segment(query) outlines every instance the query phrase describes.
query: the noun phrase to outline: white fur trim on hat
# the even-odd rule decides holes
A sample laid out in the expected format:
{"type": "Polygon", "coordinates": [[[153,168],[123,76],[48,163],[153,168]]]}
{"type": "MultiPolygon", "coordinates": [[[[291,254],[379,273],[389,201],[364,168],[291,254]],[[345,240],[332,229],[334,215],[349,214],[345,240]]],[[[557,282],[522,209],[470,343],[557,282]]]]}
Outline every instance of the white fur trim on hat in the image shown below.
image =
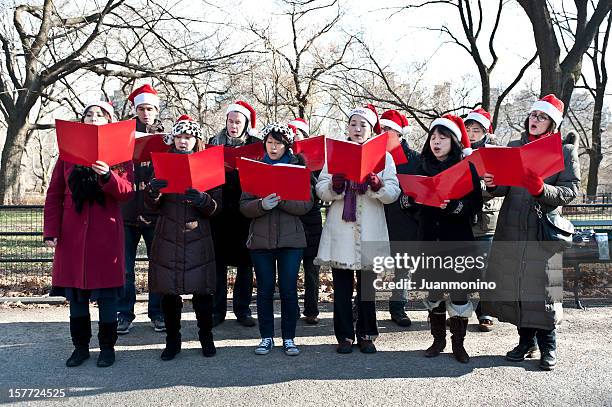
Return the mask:
{"type": "Polygon", "coordinates": [[[309,133],[309,126],[305,123],[303,121],[297,120],[292,120],[294,121],[290,121],[289,124],[292,125],[298,129],[302,130],[303,131],[308,135],[309,133]]]}
{"type": "Polygon", "coordinates": [[[99,107],[105,111],[109,114],[111,118],[111,122],[114,122],[114,109],[112,105],[110,103],[102,101],[95,101],[97,102],[88,103],[83,110],[83,115],[86,115],[85,114],[90,107],[95,106],[99,107]]]}
{"type": "Polygon", "coordinates": [[[156,95],[151,93],[145,92],[139,94],[134,97],[134,104],[135,108],[142,104],[149,104],[159,109],[159,97],[156,95]]]}
{"type": "Polygon", "coordinates": [[[534,111],[541,111],[547,114],[554,122],[557,128],[559,127],[563,119],[563,112],[559,111],[555,106],[550,103],[546,102],[547,101],[537,100],[532,106],[529,112],[530,113],[534,111]]]}
{"type": "Polygon", "coordinates": [[[391,120],[385,119],[380,119],[380,126],[383,127],[388,127],[400,133],[401,134],[403,134],[403,128],[395,122],[391,120]]]}
{"type": "Polygon", "coordinates": [[[237,104],[230,104],[227,109],[226,111],[226,115],[230,113],[231,112],[238,112],[244,114],[247,119],[251,122],[251,113],[248,109],[241,105],[237,104]]]}
{"type": "Polygon", "coordinates": [[[467,116],[464,121],[473,120],[479,123],[484,127],[486,132],[489,132],[489,129],[491,125],[491,121],[488,119],[483,115],[479,113],[474,112],[470,112],[467,116]]]}
{"type": "Polygon", "coordinates": [[[376,125],[377,121],[377,117],[375,113],[370,109],[365,107],[360,107],[353,109],[349,114],[349,122],[353,115],[359,115],[365,119],[372,127],[372,128],[376,125]]]}
{"type": "Polygon", "coordinates": [[[412,132],[413,127],[411,126],[406,126],[402,127],[402,134],[405,136],[409,136],[412,132]]]}
{"type": "Polygon", "coordinates": [[[449,129],[457,138],[457,139],[461,145],[462,135],[460,128],[452,121],[446,118],[441,117],[443,118],[437,118],[432,122],[430,126],[430,130],[434,128],[435,126],[440,125],[449,129]]]}

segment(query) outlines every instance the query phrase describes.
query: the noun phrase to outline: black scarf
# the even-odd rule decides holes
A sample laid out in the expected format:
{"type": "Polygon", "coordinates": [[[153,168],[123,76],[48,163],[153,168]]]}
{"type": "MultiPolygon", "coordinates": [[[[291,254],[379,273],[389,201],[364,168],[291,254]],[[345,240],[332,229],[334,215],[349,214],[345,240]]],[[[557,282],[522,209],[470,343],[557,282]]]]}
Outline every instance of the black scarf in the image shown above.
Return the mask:
{"type": "Polygon", "coordinates": [[[105,196],[99,183],[97,175],[92,168],[78,165],[75,165],[68,178],[68,185],[72,193],[72,197],[77,213],[82,211],[84,203],[89,202],[90,205],[96,202],[103,207],[105,206],[105,196]]]}

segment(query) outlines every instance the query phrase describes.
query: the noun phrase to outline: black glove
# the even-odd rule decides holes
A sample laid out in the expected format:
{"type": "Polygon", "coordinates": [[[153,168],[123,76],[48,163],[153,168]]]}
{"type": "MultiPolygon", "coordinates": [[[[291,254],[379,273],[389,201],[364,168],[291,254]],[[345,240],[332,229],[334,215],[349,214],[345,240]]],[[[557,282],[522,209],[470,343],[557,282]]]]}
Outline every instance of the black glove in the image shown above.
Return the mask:
{"type": "Polygon", "coordinates": [[[185,190],[185,195],[186,201],[190,203],[196,207],[202,207],[206,206],[209,202],[211,198],[209,194],[205,192],[201,192],[193,188],[185,190]]]}
{"type": "Polygon", "coordinates": [[[450,201],[447,206],[444,210],[447,214],[457,215],[461,215],[463,212],[465,207],[465,203],[461,200],[450,200],[450,201]]]}
{"type": "Polygon", "coordinates": [[[406,194],[402,193],[399,199],[400,207],[402,210],[413,209],[416,204],[414,198],[406,194]]]}
{"type": "Polygon", "coordinates": [[[149,184],[151,192],[156,195],[160,193],[160,189],[164,188],[168,186],[168,182],[166,180],[154,178],[150,180],[149,184]]]}

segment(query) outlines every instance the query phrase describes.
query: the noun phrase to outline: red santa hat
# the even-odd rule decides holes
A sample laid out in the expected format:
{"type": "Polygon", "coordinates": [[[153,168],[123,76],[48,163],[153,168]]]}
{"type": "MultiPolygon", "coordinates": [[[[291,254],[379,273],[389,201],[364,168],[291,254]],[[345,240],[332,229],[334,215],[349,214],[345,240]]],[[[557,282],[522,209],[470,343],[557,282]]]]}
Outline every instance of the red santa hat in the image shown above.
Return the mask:
{"type": "Polygon", "coordinates": [[[110,116],[111,120],[111,122],[114,122],[114,109],[111,103],[103,101],[95,101],[86,105],[84,109],[83,110],[83,115],[84,117],[86,113],[92,106],[96,106],[99,107],[103,110],[110,116]]]}
{"type": "Polygon", "coordinates": [[[473,120],[477,122],[482,125],[489,134],[493,134],[493,130],[491,118],[491,114],[482,108],[478,108],[470,112],[465,119],[464,123],[469,120],[473,120]]]}
{"type": "Polygon", "coordinates": [[[164,134],[164,142],[168,145],[173,144],[175,136],[181,134],[188,134],[202,140],[202,134],[200,125],[192,118],[188,114],[183,114],[176,121],[173,126],[170,134],[164,134]]]}
{"type": "Polygon", "coordinates": [[[404,131],[403,130],[404,125],[402,117],[402,114],[395,110],[386,110],[380,117],[380,123],[381,127],[388,127],[396,131],[401,135],[404,131]]]}
{"type": "Polygon", "coordinates": [[[354,115],[358,115],[364,118],[372,127],[375,134],[381,134],[381,128],[379,120],[378,115],[375,108],[372,104],[367,104],[366,106],[353,109],[349,114],[349,121],[354,115]]]}
{"type": "Polygon", "coordinates": [[[436,126],[442,126],[450,130],[457,140],[461,146],[464,156],[469,156],[472,152],[471,144],[465,127],[464,122],[460,117],[449,114],[447,114],[439,118],[435,119],[430,126],[430,131],[436,126]]]}
{"type": "Polygon", "coordinates": [[[541,111],[548,115],[552,119],[555,124],[555,129],[559,127],[563,119],[564,103],[553,94],[548,94],[537,101],[533,104],[529,112],[530,113],[534,111],[541,111]]]}
{"type": "Polygon", "coordinates": [[[307,122],[304,119],[300,118],[295,118],[295,119],[291,121],[288,123],[290,127],[293,126],[298,129],[303,131],[307,135],[309,135],[309,126],[307,122]]]}
{"type": "Polygon", "coordinates": [[[148,84],[146,84],[136,89],[129,95],[128,99],[133,105],[135,109],[142,104],[149,104],[155,107],[159,110],[159,98],[157,92],[153,87],[148,84]]]}
{"type": "Polygon", "coordinates": [[[257,136],[256,125],[256,113],[254,109],[251,105],[246,102],[242,101],[237,101],[234,103],[229,105],[226,111],[226,116],[231,112],[238,112],[243,114],[249,121],[250,127],[247,131],[249,135],[253,136],[257,136]]]}

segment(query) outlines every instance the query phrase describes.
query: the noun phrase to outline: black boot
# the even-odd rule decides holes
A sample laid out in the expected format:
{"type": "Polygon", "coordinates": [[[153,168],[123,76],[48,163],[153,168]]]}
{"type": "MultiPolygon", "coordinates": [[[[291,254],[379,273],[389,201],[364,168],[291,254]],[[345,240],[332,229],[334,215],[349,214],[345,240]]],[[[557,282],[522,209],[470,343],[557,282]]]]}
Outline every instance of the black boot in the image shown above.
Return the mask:
{"type": "Polygon", "coordinates": [[[212,306],[212,295],[194,295],[193,300],[193,305],[199,330],[198,335],[202,348],[202,352],[205,357],[211,357],[216,354],[216,350],[213,339],[212,329],[213,325],[212,306]]]}
{"type": "Polygon", "coordinates": [[[425,357],[435,357],[439,355],[444,349],[446,345],[446,328],[445,324],[446,318],[446,314],[440,314],[429,311],[429,317],[431,333],[434,339],[433,343],[425,352],[425,357]]]}
{"type": "Polygon", "coordinates": [[[66,366],[71,367],[75,367],[80,365],[90,357],[89,348],[89,344],[92,333],[91,332],[91,326],[90,315],[79,317],[70,317],[70,331],[74,349],[70,357],[66,362],[66,366]]]}
{"type": "Polygon", "coordinates": [[[99,322],[99,328],[98,337],[100,349],[100,353],[97,362],[97,367],[108,367],[114,364],[115,360],[115,352],[114,347],[117,340],[117,321],[112,322],[99,322]]]}
{"type": "Polygon", "coordinates": [[[451,339],[453,355],[459,362],[464,363],[469,363],[469,356],[464,347],[464,341],[468,324],[468,318],[455,316],[450,318],[450,330],[452,334],[451,339]]]}
{"type": "Polygon", "coordinates": [[[517,328],[519,335],[519,344],[514,348],[506,354],[506,360],[514,362],[520,362],[527,358],[534,358],[534,353],[538,350],[538,346],[536,345],[535,332],[537,330],[530,328],[517,328]]]}
{"type": "Polygon", "coordinates": [[[166,346],[161,355],[161,359],[165,361],[172,360],[181,350],[181,338],[180,327],[182,304],[182,298],[178,295],[165,295],[162,297],[161,304],[162,310],[166,327],[166,346]]]}
{"type": "Polygon", "coordinates": [[[540,369],[547,371],[553,370],[555,368],[557,360],[556,359],[556,335],[554,330],[549,331],[543,330],[537,330],[536,336],[541,356],[539,365],[540,369]]]}

